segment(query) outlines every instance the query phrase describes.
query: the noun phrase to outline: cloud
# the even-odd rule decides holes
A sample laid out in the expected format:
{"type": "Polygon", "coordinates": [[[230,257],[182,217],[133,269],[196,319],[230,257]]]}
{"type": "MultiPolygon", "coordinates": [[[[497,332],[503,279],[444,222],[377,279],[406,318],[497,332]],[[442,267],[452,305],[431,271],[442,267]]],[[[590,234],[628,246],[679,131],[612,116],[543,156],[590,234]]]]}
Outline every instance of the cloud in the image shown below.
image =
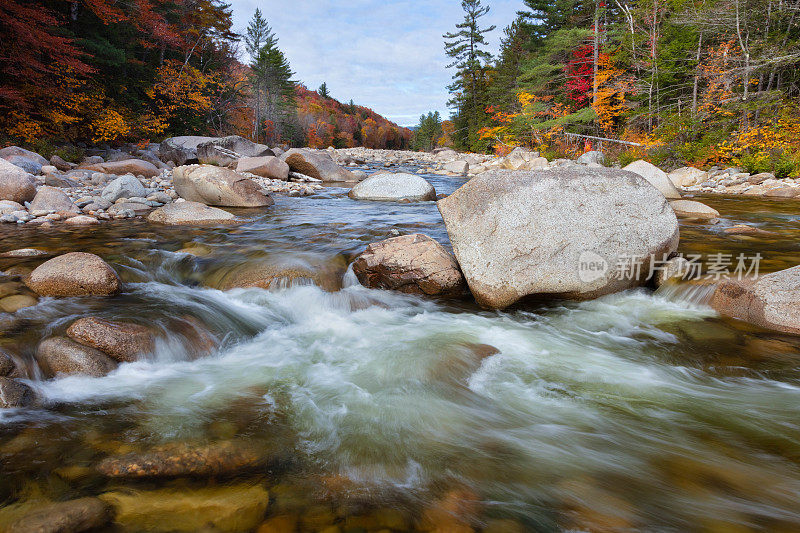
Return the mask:
{"type": "MultiPolygon", "coordinates": [[[[271,0],[230,0],[233,9],[235,29],[242,34],[256,7],[260,8],[279,39],[279,45],[286,54],[298,80],[315,89],[324,81],[334,97],[342,101],[354,100],[403,125],[415,124],[422,113],[437,110],[445,116],[450,115],[446,103],[449,97],[446,89],[452,73],[447,70],[448,58],[444,55],[442,34],[452,30],[463,17],[459,0],[406,1],[354,0],[295,0],[291,2],[271,0]]],[[[485,20],[487,25],[495,24],[497,28],[489,37],[491,52],[497,52],[502,29],[513,21],[516,11],[525,8],[522,0],[499,0],[487,2],[493,8],[485,20]]]]}

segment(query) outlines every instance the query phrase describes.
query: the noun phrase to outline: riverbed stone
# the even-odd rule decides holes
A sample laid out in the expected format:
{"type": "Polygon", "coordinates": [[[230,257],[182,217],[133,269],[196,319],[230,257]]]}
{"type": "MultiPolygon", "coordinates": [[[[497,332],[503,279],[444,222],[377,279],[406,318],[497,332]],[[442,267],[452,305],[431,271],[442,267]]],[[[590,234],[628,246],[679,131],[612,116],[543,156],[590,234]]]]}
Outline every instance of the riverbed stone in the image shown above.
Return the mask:
{"type": "Polygon", "coordinates": [[[122,490],[101,494],[100,498],[114,507],[116,514],[115,523],[125,531],[137,531],[183,533],[206,531],[229,533],[254,530],[262,521],[269,505],[269,492],[261,486],[245,483],[197,489],[187,487],[137,491],[133,492],[122,490]]]}
{"type": "Polygon", "coordinates": [[[150,353],[155,349],[155,337],[152,330],[139,324],[106,320],[98,317],[87,317],[78,320],[70,325],[66,332],[67,336],[81,344],[98,349],[117,361],[122,362],[129,362],[136,361],[140,355],[150,353]]]}
{"type": "Polygon", "coordinates": [[[466,176],[469,170],[470,166],[468,162],[464,161],[454,161],[443,164],[443,171],[462,176],[466,176]]]}
{"type": "Polygon", "coordinates": [[[54,153],[51,157],[49,161],[50,165],[54,166],[58,170],[64,172],[71,170],[77,166],[73,163],[69,162],[65,160],[61,157],[54,153]]]}
{"type": "Polygon", "coordinates": [[[670,202],[670,205],[673,209],[678,217],[688,218],[696,220],[704,220],[706,221],[718,219],[720,215],[718,211],[700,202],[688,200],[675,200],[670,202]]]}
{"type": "Polygon", "coordinates": [[[576,162],[581,165],[588,165],[592,164],[597,165],[605,165],[606,161],[606,157],[602,152],[598,151],[588,151],[583,154],[577,158],[576,162]]]}
{"type": "Polygon", "coordinates": [[[623,170],[637,174],[641,176],[655,187],[668,199],[679,199],[682,197],[680,192],[675,186],[665,172],[650,163],[643,160],[638,160],[624,167],[623,170]]]}
{"type": "Polygon", "coordinates": [[[121,198],[126,198],[147,196],[146,189],[139,179],[132,175],[126,175],[116,178],[104,187],[101,193],[102,198],[109,202],[115,202],[121,198]]]}
{"type": "Polygon", "coordinates": [[[16,156],[24,157],[37,163],[40,167],[48,164],[49,162],[46,158],[35,152],[16,146],[8,146],[0,149],[0,158],[4,159],[8,159],[9,157],[16,156]]]}
{"type": "Polygon", "coordinates": [[[42,165],[34,160],[24,156],[12,155],[4,158],[6,161],[20,168],[26,172],[33,175],[38,175],[42,173],[43,165],[42,165]]]}
{"type": "Polygon", "coordinates": [[[86,215],[77,215],[69,218],[64,221],[65,224],[71,226],[78,226],[97,225],[101,222],[96,218],[86,215]]]}
{"type": "Polygon", "coordinates": [[[0,298],[0,310],[9,313],[14,313],[19,310],[37,305],[38,301],[36,298],[27,294],[16,294],[0,298]]]}
{"type": "Polygon", "coordinates": [[[30,205],[29,210],[32,214],[52,212],[61,213],[80,213],[80,209],[74,203],[61,189],[47,186],[40,187],[30,205]]]}
{"type": "Polygon", "coordinates": [[[285,181],[289,180],[289,174],[290,170],[289,165],[277,157],[271,156],[264,156],[260,157],[246,157],[238,160],[236,170],[238,172],[247,172],[258,176],[285,181]]]}
{"type": "Polygon", "coordinates": [[[719,283],[712,298],[712,307],[722,315],[742,320],[760,327],[795,335],[800,335],[800,266],[798,266],[762,276],[756,279],[749,278],[724,280],[719,283]]]}
{"type": "Polygon", "coordinates": [[[160,169],[150,162],[139,159],[126,159],[128,160],[106,162],[92,165],[78,167],[88,170],[105,173],[105,174],[120,175],[131,174],[135,176],[142,176],[149,178],[159,175],[160,169]]]}
{"type": "Polygon", "coordinates": [[[370,244],[364,252],[356,258],[353,264],[353,270],[360,283],[366,287],[391,290],[414,294],[421,294],[435,296],[459,296],[465,293],[466,283],[454,257],[438,242],[423,234],[416,234],[396,237],[370,244]]]}
{"type": "Polygon", "coordinates": [[[267,146],[262,144],[258,144],[240,136],[233,135],[225,137],[215,138],[197,145],[197,158],[201,164],[212,164],[222,166],[226,166],[243,157],[250,157],[273,156],[274,152],[267,146]]]}
{"type": "Polygon", "coordinates": [[[97,464],[97,470],[106,477],[115,478],[140,479],[145,478],[196,477],[228,476],[256,467],[264,463],[263,457],[251,446],[231,441],[226,441],[209,445],[195,446],[184,444],[163,446],[143,453],[133,453],[109,457],[97,464]]]}
{"type": "Polygon", "coordinates": [[[45,503],[24,514],[9,525],[8,533],[76,533],[86,531],[94,531],[107,525],[112,521],[114,515],[112,507],[98,498],[89,497],[81,499],[51,503],[45,503]]]}
{"type": "Polygon", "coordinates": [[[313,284],[331,293],[341,289],[342,281],[346,268],[345,260],[340,255],[332,258],[320,257],[313,257],[291,256],[275,260],[256,260],[241,264],[211,275],[207,281],[209,285],[222,290],[230,290],[236,288],[248,288],[279,289],[297,285],[304,285],[313,284]]]}
{"type": "Polygon", "coordinates": [[[14,379],[6,377],[0,377],[0,408],[17,408],[29,406],[33,402],[35,397],[32,389],[28,386],[14,379]]]}
{"type": "Polygon", "coordinates": [[[11,355],[7,352],[0,348],[0,377],[7,377],[12,375],[16,370],[16,363],[11,355]]]}
{"type": "Polygon", "coordinates": [[[679,231],[676,215],[663,195],[639,175],[619,170],[574,166],[541,171],[489,171],[472,179],[448,197],[438,202],[457,260],[473,294],[480,305],[490,308],[504,308],[528,296],[585,300],[639,286],[646,282],[651,261],[673,253],[678,247],[679,231]],[[643,264],[638,273],[629,271],[625,266],[635,259],[643,264]]]}
{"type": "Polygon", "coordinates": [[[51,376],[66,375],[86,375],[96,377],[104,376],[116,368],[117,363],[101,351],[78,343],[66,337],[56,336],[44,340],[38,345],[36,357],[43,369],[51,376]]]}
{"type": "Polygon", "coordinates": [[[194,136],[179,136],[166,139],[159,144],[159,158],[165,163],[170,162],[178,166],[182,166],[188,164],[197,162],[197,148],[199,144],[215,140],[216,138],[212,137],[194,136]]]}
{"type": "Polygon", "coordinates": [[[279,156],[289,166],[291,171],[306,175],[325,182],[353,182],[357,180],[350,171],[336,164],[328,153],[309,149],[292,149],[279,156]]]}
{"type": "Polygon", "coordinates": [[[148,215],[147,219],[149,222],[168,225],[192,225],[221,224],[232,223],[236,221],[236,217],[232,214],[224,210],[208,206],[202,203],[189,201],[171,203],[157,209],[148,215]]]}
{"type": "Polygon", "coordinates": [[[800,187],[791,187],[787,186],[785,187],[780,187],[774,188],[769,190],[764,193],[764,197],[779,198],[794,198],[800,196],[800,187]]]}
{"type": "Polygon", "coordinates": [[[0,159],[0,200],[8,200],[22,204],[22,203],[31,201],[36,194],[36,188],[32,176],[20,168],[4,159],[0,159]]]}
{"type": "Polygon", "coordinates": [[[52,258],[35,269],[25,281],[28,287],[41,296],[106,296],[115,294],[120,291],[122,283],[116,272],[104,261],[99,257],[93,254],[82,252],[72,252],[52,258]]]}
{"type": "Polygon", "coordinates": [[[207,165],[190,165],[173,169],[173,181],[176,192],[183,198],[189,201],[198,202],[213,206],[232,207],[263,207],[273,205],[274,201],[271,197],[263,193],[260,186],[253,180],[229,169],[207,165]]]}
{"type": "Polygon", "coordinates": [[[673,171],[668,174],[669,178],[676,187],[690,187],[703,182],[708,178],[708,173],[700,169],[693,167],[683,167],[673,171]]]}
{"type": "Polygon", "coordinates": [[[414,174],[400,173],[380,172],[369,177],[352,188],[348,195],[351,198],[359,200],[388,201],[428,201],[435,200],[436,194],[434,187],[423,178],[414,174]]]}

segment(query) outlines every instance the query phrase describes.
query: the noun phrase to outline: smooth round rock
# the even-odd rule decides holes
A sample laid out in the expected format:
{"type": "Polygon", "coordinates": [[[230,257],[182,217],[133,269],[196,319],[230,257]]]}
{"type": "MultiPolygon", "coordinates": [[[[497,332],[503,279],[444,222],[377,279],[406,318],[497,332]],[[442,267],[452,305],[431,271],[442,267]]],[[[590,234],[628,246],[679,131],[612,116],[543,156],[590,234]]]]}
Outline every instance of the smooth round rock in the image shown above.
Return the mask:
{"type": "Polygon", "coordinates": [[[359,200],[386,201],[393,201],[398,202],[402,200],[411,201],[428,201],[435,200],[436,194],[434,187],[423,178],[414,174],[381,172],[373,175],[362,181],[352,188],[348,195],[351,198],[359,200]]]}
{"type": "Polygon", "coordinates": [[[122,283],[115,271],[104,261],[99,257],[93,254],[82,252],[72,252],[51,259],[41,265],[34,270],[26,281],[26,285],[33,291],[42,296],[55,296],[59,297],[92,295],[99,296],[106,296],[115,294],[120,291],[122,283]]]}
{"type": "Polygon", "coordinates": [[[96,317],[88,317],[77,320],[67,329],[66,334],[72,339],[81,344],[98,349],[116,360],[122,362],[129,362],[136,361],[141,354],[151,353],[154,349],[155,339],[152,331],[147,327],[131,323],[111,321],[96,317]]]}
{"type": "Polygon", "coordinates": [[[42,341],[37,348],[37,359],[44,369],[51,375],[86,375],[96,377],[104,376],[116,368],[116,363],[104,353],[90,347],[79,344],[66,337],[52,337],[42,341]]]}

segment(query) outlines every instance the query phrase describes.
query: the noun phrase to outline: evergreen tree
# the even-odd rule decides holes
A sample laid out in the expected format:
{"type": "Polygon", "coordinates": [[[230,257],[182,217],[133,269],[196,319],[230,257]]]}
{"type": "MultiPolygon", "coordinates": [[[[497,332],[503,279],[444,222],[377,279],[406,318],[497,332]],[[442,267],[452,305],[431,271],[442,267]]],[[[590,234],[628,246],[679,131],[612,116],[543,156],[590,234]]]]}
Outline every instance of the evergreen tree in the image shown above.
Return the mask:
{"type": "Polygon", "coordinates": [[[478,131],[486,121],[484,111],[487,64],[492,58],[491,54],[484,49],[487,45],[485,34],[494,30],[495,26],[481,28],[478,21],[490,11],[489,6],[482,6],[481,0],[463,0],[461,4],[465,14],[464,21],[456,25],[457,31],[444,34],[446,55],[454,60],[446,68],[456,68],[452,84],[447,88],[454,96],[448,103],[455,111],[453,119],[456,125],[456,147],[463,149],[481,150],[485,148],[478,137],[478,131]]]}
{"type": "Polygon", "coordinates": [[[330,94],[326,82],[323,82],[320,86],[317,92],[323,98],[330,98],[330,94]]]}
{"type": "Polygon", "coordinates": [[[437,110],[436,112],[429,112],[427,115],[423,114],[420,118],[419,126],[417,126],[413,142],[413,149],[420,151],[429,151],[436,147],[439,140],[443,135],[442,122],[440,114],[437,110]]]}

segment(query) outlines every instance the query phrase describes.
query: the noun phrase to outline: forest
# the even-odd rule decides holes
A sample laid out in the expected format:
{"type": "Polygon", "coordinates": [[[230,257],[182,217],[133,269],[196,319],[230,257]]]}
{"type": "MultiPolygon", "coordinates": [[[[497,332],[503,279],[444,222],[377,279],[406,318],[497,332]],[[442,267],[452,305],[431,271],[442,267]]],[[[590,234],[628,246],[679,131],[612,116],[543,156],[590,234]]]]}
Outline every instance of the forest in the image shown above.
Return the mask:
{"type": "Polygon", "coordinates": [[[446,53],[452,58],[453,80],[451,87],[452,133],[419,140],[417,145],[454,143],[457,149],[505,154],[516,146],[536,148],[549,158],[573,156],[601,143],[603,151],[625,164],[640,158],[668,166],[737,165],[751,172],[771,171],[783,176],[800,174],[800,29],[799,0],[526,0],[517,18],[504,29],[501,48],[496,57],[489,54],[486,34],[493,29],[482,22],[490,7],[479,0],[463,0],[464,20],[444,36],[446,53]]]}
{"type": "Polygon", "coordinates": [[[296,146],[405,148],[413,134],[365,107],[341,103],[330,97],[325,83],[317,93],[297,81],[274,33],[258,9],[243,36],[234,32],[231,5],[221,0],[133,0],[125,3],[112,0],[3,0],[0,4],[0,124],[0,141],[28,145],[46,154],[55,145],[66,143],[112,144],[153,142],[175,135],[240,135],[261,142],[296,146]]]}

